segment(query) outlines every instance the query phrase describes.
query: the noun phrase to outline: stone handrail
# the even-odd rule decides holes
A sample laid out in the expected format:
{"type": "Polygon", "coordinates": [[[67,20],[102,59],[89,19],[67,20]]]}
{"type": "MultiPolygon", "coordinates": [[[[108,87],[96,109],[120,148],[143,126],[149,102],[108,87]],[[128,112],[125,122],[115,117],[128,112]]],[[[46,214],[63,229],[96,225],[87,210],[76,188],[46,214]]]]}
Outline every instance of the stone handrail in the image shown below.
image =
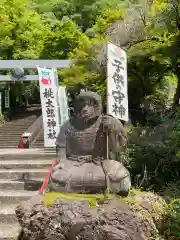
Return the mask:
{"type": "Polygon", "coordinates": [[[30,148],[37,138],[43,126],[43,124],[42,115],[22,134],[22,137],[24,148],[30,148]]]}

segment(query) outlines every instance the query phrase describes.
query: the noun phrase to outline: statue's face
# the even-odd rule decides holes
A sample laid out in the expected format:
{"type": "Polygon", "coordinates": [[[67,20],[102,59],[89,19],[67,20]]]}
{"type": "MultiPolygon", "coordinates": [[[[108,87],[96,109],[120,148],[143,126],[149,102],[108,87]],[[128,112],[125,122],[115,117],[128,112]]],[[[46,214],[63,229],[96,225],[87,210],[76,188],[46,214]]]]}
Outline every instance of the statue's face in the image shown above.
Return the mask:
{"type": "Polygon", "coordinates": [[[87,119],[87,120],[94,117],[96,114],[96,109],[97,107],[95,101],[92,99],[80,99],[78,102],[77,110],[77,114],[79,118],[84,119],[84,120],[87,119]]]}

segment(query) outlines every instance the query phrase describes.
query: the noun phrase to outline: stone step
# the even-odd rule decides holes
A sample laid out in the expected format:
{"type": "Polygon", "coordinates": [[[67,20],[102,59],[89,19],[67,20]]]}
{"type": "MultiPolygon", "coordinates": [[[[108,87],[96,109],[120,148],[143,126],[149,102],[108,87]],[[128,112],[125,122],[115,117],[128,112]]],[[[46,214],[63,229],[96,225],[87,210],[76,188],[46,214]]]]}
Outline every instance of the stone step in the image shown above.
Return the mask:
{"type": "Polygon", "coordinates": [[[13,142],[9,142],[8,140],[0,140],[0,147],[1,145],[4,149],[4,145],[5,147],[7,144],[7,148],[10,148],[11,145],[11,148],[18,148],[19,140],[18,142],[18,138],[17,140],[13,142]],[[2,142],[3,141],[5,142],[2,142]]]}
{"type": "Polygon", "coordinates": [[[14,135],[10,134],[12,135],[6,135],[3,137],[4,136],[0,136],[0,140],[1,139],[6,141],[7,140],[17,140],[18,138],[18,141],[20,136],[14,135]]]}
{"type": "Polygon", "coordinates": [[[3,145],[0,144],[0,149],[9,149],[14,148],[18,146],[18,144],[10,144],[6,146],[5,144],[3,145]]]}
{"type": "Polygon", "coordinates": [[[8,127],[10,126],[5,126],[0,128],[0,132],[4,132],[7,131],[8,133],[9,130],[15,132],[19,131],[17,130],[23,130],[28,128],[26,127],[29,127],[34,121],[31,122],[27,124],[25,123],[24,122],[22,126],[17,126],[16,124],[12,126],[8,127]]]}
{"type": "Polygon", "coordinates": [[[16,160],[14,160],[4,161],[0,160],[0,169],[13,169],[17,168],[19,169],[23,168],[25,169],[29,168],[30,170],[30,168],[45,169],[49,169],[53,161],[51,160],[35,160],[37,161],[32,160],[20,161],[20,162],[16,160]]]}
{"type": "Polygon", "coordinates": [[[6,123],[3,125],[1,125],[0,130],[6,129],[11,128],[9,129],[13,129],[14,126],[17,126],[19,128],[24,128],[26,124],[27,125],[30,124],[36,120],[36,118],[34,118],[28,121],[26,121],[22,120],[21,122],[16,122],[6,123]]]}
{"type": "Polygon", "coordinates": [[[17,126],[16,124],[9,126],[5,126],[0,128],[0,132],[3,132],[5,130],[9,130],[9,129],[14,131],[15,133],[18,129],[22,130],[20,129],[26,129],[27,126],[32,124],[34,121],[32,121],[28,123],[22,123],[21,126],[17,126]],[[16,127],[17,127],[17,129],[13,128],[16,127]]]}
{"type": "Polygon", "coordinates": [[[22,201],[28,200],[33,196],[37,194],[37,191],[33,191],[17,190],[19,191],[11,190],[0,190],[0,205],[4,205],[7,204],[7,205],[20,203],[22,201]]]}
{"type": "Polygon", "coordinates": [[[35,116],[31,116],[33,117],[25,118],[21,118],[17,120],[12,120],[8,122],[4,122],[6,123],[3,125],[1,125],[1,127],[6,126],[11,126],[16,124],[17,126],[21,126],[22,123],[28,123],[33,121],[35,121],[33,120],[38,118],[38,115],[37,117],[35,116]]]}
{"type": "Polygon", "coordinates": [[[26,121],[24,121],[17,123],[12,122],[11,124],[7,124],[1,125],[0,130],[1,131],[3,131],[5,129],[6,130],[11,129],[18,130],[13,128],[16,127],[19,129],[23,129],[27,127],[25,126],[32,124],[34,121],[35,123],[36,118],[33,119],[29,121],[24,122],[26,121]]]}
{"type": "Polygon", "coordinates": [[[31,124],[32,123],[28,124],[24,125],[26,126],[19,128],[21,127],[16,126],[16,125],[11,128],[6,127],[8,128],[6,129],[7,128],[0,129],[0,133],[5,133],[11,135],[9,134],[17,133],[15,134],[20,133],[21,133],[27,130],[27,129],[31,124]]]}
{"type": "Polygon", "coordinates": [[[16,131],[9,129],[8,132],[6,130],[1,132],[0,130],[0,134],[3,134],[1,135],[0,135],[2,139],[3,135],[4,136],[8,138],[8,137],[15,136],[13,137],[17,136],[15,137],[22,135],[27,129],[27,128],[20,130],[19,129],[16,131]]]}
{"type": "Polygon", "coordinates": [[[12,120],[5,123],[5,125],[9,125],[8,124],[10,125],[14,123],[18,123],[17,124],[21,122],[25,122],[33,120],[35,118],[37,118],[37,115],[33,114],[30,116],[21,116],[21,117],[16,119],[12,119],[12,120]]]}
{"type": "Polygon", "coordinates": [[[4,145],[0,145],[0,149],[9,149],[16,148],[17,147],[17,143],[16,145],[10,145],[8,146],[4,145]]]}
{"type": "Polygon", "coordinates": [[[1,135],[0,140],[1,142],[0,143],[3,144],[7,142],[11,142],[16,141],[17,143],[20,139],[21,134],[17,134],[19,135],[15,135],[9,136],[11,135],[7,136],[7,135],[3,138],[1,135]]]}
{"type": "MultiPolygon", "coordinates": [[[[2,160],[11,161],[13,158],[14,162],[15,160],[20,162],[22,161],[26,162],[27,161],[37,161],[41,160],[45,161],[45,162],[49,160],[53,161],[53,160],[57,159],[57,158],[56,154],[52,153],[53,154],[49,153],[48,154],[44,156],[43,155],[41,156],[42,155],[37,156],[39,155],[32,156],[28,155],[30,156],[24,156],[24,157],[20,155],[19,157],[15,155],[13,156],[14,155],[9,156],[11,155],[1,155],[0,153],[0,163],[2,160]]],[[[0,151],[2,151],[5,149],[1,149],[0,151]]],[[[8,149],[11,150],[11,148],[8,149]]]]}
{"type": "Polygon", "coordinates": [[[0,224],[0,240],[17,240],[19,235],[19,233],[21,229],[22,228],[18,225],[20,224],[11,224],[13,225],[5,224],[0,224]]]}
{"type": "Polygon", "coordinates": [[[1,142],[0,145],[3,145],[9,143],[10,144],[14,143],[18,143],[19,139],[19,137],[16,137],[16,139],[10,139],[12,138],[6,139],[0,139],[0,141],[4,141],[5,142],[1,142]]]}
{"type": "MultiPolygon", "coordinates": [[[[5,128],[7,130],[10,129],[14,129],[12,128],[16,126],[18,129],[22,129],[26,127],[28,125],[33,123],[31,122],[33,122],[37,119],[35,118],[33,119],[32,120],[27,122],[23,121],[18,123],[14,123],[1,125],[0,129],[2,132],[5,128]]],[[[15,128],[14,130],[16,130],[15,128]]]]}
{"type": "MultiPolygon", "coordinates": [[[[34,147],[39,147],[39,148],[43,146],[43,144],[39,144],[38,146],[38,144],[34,147]]],[[[32,148],[34,148],[33,146],[32,148]]]]}
{"type": "Polygon", "coordinates": [[[45,160],[50,159],[48,160],[53,160],[57,158],[56,154],[56,150],[54,149],[35,148],[31,149],[21,149],[15,148],[7,149],[5,148],[0,150],[0,160],[25,160],[23,161],[30,160],[45,160]]]}
{"type": "Polygon", "coordinates": [[[6,205],[1,205],[0,210],[0,224],[12,224],[17,222],[17,219],[15,213],[15,209],[17,205],[18,204],[4,204],[6,205]]]}
{"type": "Polygon", "coordinates": [[[41,178],[34,178],[31,180],[18,180],[4,179],[0,179],[0,189],[11,190],[21,190],[36,191],[40,190],[40,189],[45,178],[45,177],[41,178]]]}
{"type": "Polygon", "coordinates": [[[0,144],[3,145],[8,142],[11,144],[11,143],[16,142],[16,143],[19,142],[20,136],[16,136],[16,139],[11,139],[11,137],[10,137],[7,139],[1,138],[0,140],[0,144]]]}
{"type": "MultiPolygon", "coordinates": [[[[12,156],[14,155],[9,156],[11,155],[4,155],[0,153],[0,161],[3,160],[9,161],[13,159],[13,160],[24,161],[32,160],[33,161],[38,161],[43,159],[43,161],[51,160],[52,161],[56,159],[57,159],[57,157],[55,153],[47,153],[47,155],[34,155],[36,156],[30,155],[24,156],[24,157],[21,155],[17,156],[17,155],[12,156]]],[[[4,150],[3,147],[0,151],[0,152],[4,150]]],[[[8,149],[11,150],[11,148],[8,149]]],[[[32,148],[31,150],[33,150],[32,148]]]]}
{"type": "Polygon", "coordinates": [[[14,169],[8,170],[4,169],[0,169],[0,179],[5,179],[22,180],[26,179],[29,180],[29,179],[32,180],[34,178],[43,178],[47,175],[48,171],[48,169],[14,169]]]}
{"type": "Polygon", "coordinates": [[[22,128],[15,126],[11,127],[13,128],[9,128],[5,129],[7,128],[1,129],[0,128],[0,133],[6,133],[6,135],[10,135],[9,136],[14,134],[21,133],[27,130],[28,126],[32,125],[30,124],[27,125],[22,128]]]}
{"type": "Polygon", "coordinates": [[[0,149],[8,149],[15,148],[19,145],[18,144],[8,145],[4,145],[6,144],[2,145],[0,143],[0,149]]]}
{"type": "Polygon", "coordinates": [[[34,143],[32,147],[33,148],[39,148],[44,147],[44,132],[43,127],[38,137],[34,143]]]}
{"type": "Polygon", "coordinates": [[[33,148],[37,148],[38,147],[39,148],[44,146],[44,142],[42,143],[36,143],[36,145],[34,146],[31,147],[33,148]]]}
{"type": "Polygon", "coordinates": [[[7,164],[8,164],[9,161],[15,161],[19,163],[29,161],[36,162],[40,161],[44,161],[44,164],[46,164],[47,160],[49,164],[49,161],[53,162],[53,160],[54,160],[58,157],[53,154],[50,155],[49,153],[47,156],[36,156],[35,158],[32,156],[25,156],[24,159],[21,155],[18,159],[18,156],[11,156],[11,160],[9,156],[4,155],[0,155],[0,163],[5,160],[6,160],[7,164]]]}
{"type": "Polygon", "coordinates": [[[12,120],[5,123],[5,125],[11,125],[15,123],[18,125],[20,125],[20,123],[32,121],[40,116],[36,115],[38,116],[34,115],[30,115],[32,116],[25,117],[21,116],[21,118],[17,119],[12,119],[12,120]]]}
{"type": "Polygon", "coordinates": [[[39,140],[35,142],[35,144],[39,144],[39,143],[44,145],[44,139],[40,140],[39,140]]]}
{"type": "Polygon", "coordinates": [[[5,131],[7,130],[1,132],[0,130],[0,134],[1,138],[4,136],[8,138],[9,137],[13,136],[16,137],[14,136],[18,137],[21,136],[25,131],[26,133],[26,131],[28,127],[26,127],[26,128],[21,130],[19,129],[16,131],[14,131],[10,129],[8,131],[10,132],[5,131]]]}
{"type": "Polygon", "coordinates": [[[24,128],[26,124],[27,125],[30,124],[36,120],[36,118],[34,118],[28,121],[24,121],[24,120],[16,122],[12,121],[11,123],[6,123],[3,125],[1,125],[0,130],[6,129],[11,128],[9,129],[13,129],[14,126],[17,126],[19,128],[24,128]]]}

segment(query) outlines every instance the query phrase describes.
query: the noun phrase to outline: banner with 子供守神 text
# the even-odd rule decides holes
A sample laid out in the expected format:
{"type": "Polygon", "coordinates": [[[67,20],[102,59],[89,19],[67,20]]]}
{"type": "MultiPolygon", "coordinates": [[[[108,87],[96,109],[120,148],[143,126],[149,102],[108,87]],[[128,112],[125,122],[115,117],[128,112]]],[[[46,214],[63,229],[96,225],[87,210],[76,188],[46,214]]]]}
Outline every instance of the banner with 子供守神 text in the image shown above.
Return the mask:
{"type": "Polygon", "coordinates": [[[41,102],[44,132],[44,147],[55,147],[56,139],[59,132],[59,128],[58,109],[58,95],[57,90],[58,92],[57,81],[56,77],[57,79],[56,69],[38,68],[40,91],[41,102]]]}
{"type": "Polygon", "coordinates": [[[107,66],[107,113],[119,119],[124,121],[128,121],[128,93],[127,72],[127,56],[125,51],[115,45],[111,43],[109,43],[107,47],[107,55],[108,59],[107,66]]]}

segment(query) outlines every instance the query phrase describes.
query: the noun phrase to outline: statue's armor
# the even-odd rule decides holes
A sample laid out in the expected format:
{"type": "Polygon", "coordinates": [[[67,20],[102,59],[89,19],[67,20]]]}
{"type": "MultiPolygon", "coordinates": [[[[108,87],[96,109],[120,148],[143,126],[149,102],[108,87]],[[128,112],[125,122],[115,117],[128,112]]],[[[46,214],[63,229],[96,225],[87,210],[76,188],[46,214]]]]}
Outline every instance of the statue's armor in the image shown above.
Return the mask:
{"type": "Polygon", "coordinates": [[[104,141],[104,134],[101,130],[101,119],[102,117],[100,116],[97,121],[95,121],[92,125],[87,128],[83,129],[78,129],[72,125],[70,124],[69,123],[69,128],[67,129],[65,134],[66,138],[66,154],[67,158],[71,157],[75,155],[80,156],[92,155],[92,157],[105,157],[106,149],[106,145],[104,141]]]}

